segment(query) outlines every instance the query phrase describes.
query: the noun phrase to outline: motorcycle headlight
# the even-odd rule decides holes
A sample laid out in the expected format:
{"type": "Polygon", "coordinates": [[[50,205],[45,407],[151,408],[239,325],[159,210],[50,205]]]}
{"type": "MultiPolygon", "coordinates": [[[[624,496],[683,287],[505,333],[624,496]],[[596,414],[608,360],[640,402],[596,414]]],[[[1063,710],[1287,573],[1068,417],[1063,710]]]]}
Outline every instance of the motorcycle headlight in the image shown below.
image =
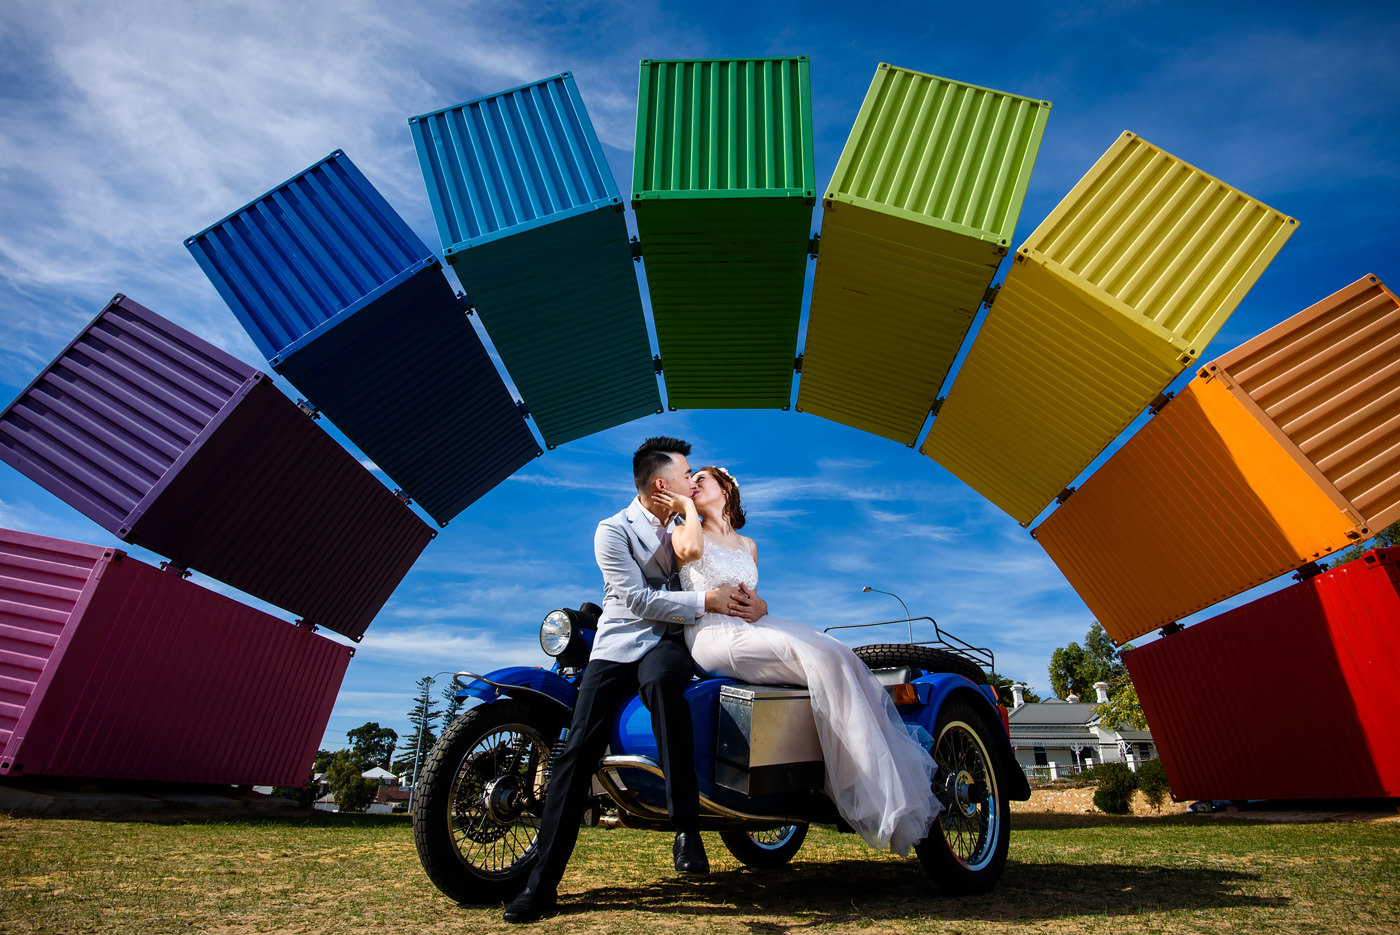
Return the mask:
{"type": "Polygon", "coordinates": [[[564,653],[569,646],[574,633],[574,625],[571,617],[565,610],[555,610],[548,614],[542,622],[540,632],[540,644],[544,652],[551,657],[557,657],[564,653]]]}

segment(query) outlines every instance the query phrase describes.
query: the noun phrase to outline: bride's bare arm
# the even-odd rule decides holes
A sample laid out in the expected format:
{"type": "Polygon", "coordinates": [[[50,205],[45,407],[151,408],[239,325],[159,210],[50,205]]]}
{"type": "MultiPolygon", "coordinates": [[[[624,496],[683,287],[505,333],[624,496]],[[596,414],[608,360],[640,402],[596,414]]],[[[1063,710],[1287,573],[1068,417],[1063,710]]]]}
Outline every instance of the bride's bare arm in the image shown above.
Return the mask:
{"type": "Polygon", "coordinates": [[[679,564],[698,560],[703,552],[703,529],[697,509],[692,499],[676,492],[667,490],[660,490],[653,494],[653,499],[665,507],[684,516],[685,522],[672,530],[671,536],[672,548],[679,564]]]}

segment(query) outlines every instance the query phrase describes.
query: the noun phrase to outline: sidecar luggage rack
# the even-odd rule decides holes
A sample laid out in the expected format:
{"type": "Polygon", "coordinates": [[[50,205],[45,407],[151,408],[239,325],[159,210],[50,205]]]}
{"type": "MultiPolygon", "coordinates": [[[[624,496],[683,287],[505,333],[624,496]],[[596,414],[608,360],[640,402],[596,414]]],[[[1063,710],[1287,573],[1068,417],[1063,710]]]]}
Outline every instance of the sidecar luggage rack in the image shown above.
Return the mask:
{"type": "Polygon", "coordinates": [[[925,616],[857,624],[837,625],[826,628],[822,631],[828,633],[836,630],[875,627],[903,623],[909,625],[912,637],[912,624],[916,622],[926,622],[932,625],[935,633],[934,639],[917,641],[910,640],[908,645],[930,646],[959,656],[986,670],[989,675],[995,671],[994,651],[986,647],[977,647],[952,634],[942,630],[933,618],[925,616]]]}

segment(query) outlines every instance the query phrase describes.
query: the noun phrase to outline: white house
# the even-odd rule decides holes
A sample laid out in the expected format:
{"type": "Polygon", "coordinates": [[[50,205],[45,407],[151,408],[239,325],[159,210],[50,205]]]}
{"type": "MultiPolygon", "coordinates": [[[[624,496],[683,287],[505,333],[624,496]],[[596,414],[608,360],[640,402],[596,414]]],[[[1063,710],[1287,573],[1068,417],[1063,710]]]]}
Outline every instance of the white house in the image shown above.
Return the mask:
{"type": "MultiPolygon", "coordinates": [[[[1011,741],[1018,763],[1028,775],[1036,774],[1051,779],[1100,763],[1123,760],[1135,769],[1136,763],[1157,756],[1149,730],[1114,730],[1101,726],[1095,704],[1081,703],[1073,694],[1067,700],[1053,699],[1043,702],[1024,702],[1024,685],[1012,685],[1014,706],[1009,716],[1011,741]]],[[[1108,683],[1100,682],[1094,685],[1099,704],[1108,702],[1108,683]]]]}

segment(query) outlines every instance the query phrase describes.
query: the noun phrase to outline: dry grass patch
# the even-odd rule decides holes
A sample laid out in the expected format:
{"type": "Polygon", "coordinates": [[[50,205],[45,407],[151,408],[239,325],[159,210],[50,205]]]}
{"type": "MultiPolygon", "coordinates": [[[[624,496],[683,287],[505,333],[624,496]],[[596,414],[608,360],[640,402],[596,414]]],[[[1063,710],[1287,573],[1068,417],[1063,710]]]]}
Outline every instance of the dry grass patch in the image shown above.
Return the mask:
{"type": "MultiPolygon", "coordinates": [[[[1192,816],[1139,819],[1043,812],[1015,816],[1010,865],[1000,887],[987,896],[953,899],[938,894],[915,860],[874,853],[851,836],[815,827],[792,865],[775,871],[749,871],[730,856],[713,834],[705,836],[714,869],[710,877],[678,879],[671,870],[669,836],[628,830],[585,829],[561,890],[561,914],[533,930],[647,935],[678,930],[769,935],[804,932],[925,933],[1216,932],[1227,927],[1253,932],[1394,933],[1400,925],[1400,822],[1272,823],[1192,816]]],[[[129,933],[311,933],[519,931],[500,922],[500,906],[461,908],[440,895],[421,873],[405,819],[314,815],[263,821],[158,823],[147,821],[0,818],[0,932],[129,933]]]]}

